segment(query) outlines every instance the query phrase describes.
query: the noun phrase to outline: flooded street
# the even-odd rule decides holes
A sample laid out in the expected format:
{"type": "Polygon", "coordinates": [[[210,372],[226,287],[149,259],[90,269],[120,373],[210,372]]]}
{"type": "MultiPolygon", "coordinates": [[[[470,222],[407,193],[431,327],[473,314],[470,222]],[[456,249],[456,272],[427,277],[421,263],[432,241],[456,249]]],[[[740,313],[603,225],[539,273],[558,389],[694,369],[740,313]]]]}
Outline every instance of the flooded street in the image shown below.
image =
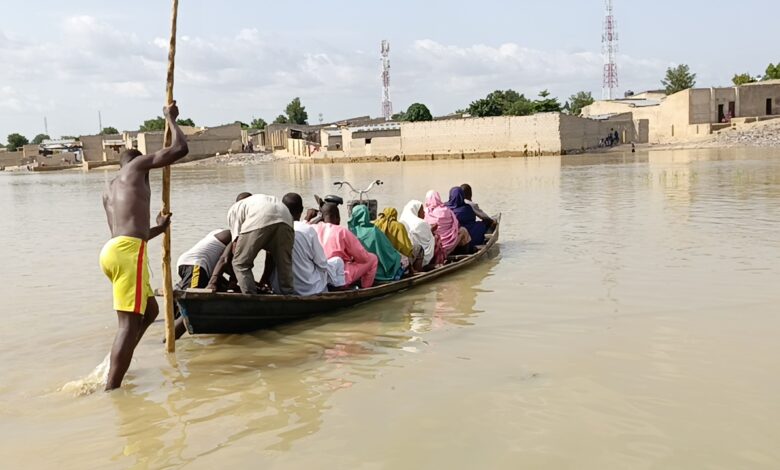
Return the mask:
{"type": "MultiPolygon", "coordinates": [[[[98,266],[98,253],[109,236],[99,194],[114,173],[0,174],[0,218],[2,225],[0,292],[5,329],[0,342],[0,467],[7,468],[448,468],[623,468],[780,469],[780,150],[663,151],[638,154],[346,165],[294,165],[278,163],[244,167],[174,168],[173,173],[173,260],[211,230],[226,226],[226,212],[240,191],[277,195],[296,190],[310,206],[313,194],[333,193],[332,182],[343,178],[361,186],[378,177],[387,183],[371,194],[384,206],[401,207],[433,187],[445,195],[452,185],[469,182],[482,209],[503,214],[499,247],[488,261],[436,283],[342,313],[247,336],[184,336],[171,358],[163,352],[163,323],[154,324],[139,346],[122,391],[79,395],[63,385],[87,377],[109,352],[116,326],[109,283],[98,266]]],[[[152,287],[161,287],[160,240],[150,242],[152,287]]],[[[159,209],[160,174],[153,175],[153,210],[159,209]]]]}

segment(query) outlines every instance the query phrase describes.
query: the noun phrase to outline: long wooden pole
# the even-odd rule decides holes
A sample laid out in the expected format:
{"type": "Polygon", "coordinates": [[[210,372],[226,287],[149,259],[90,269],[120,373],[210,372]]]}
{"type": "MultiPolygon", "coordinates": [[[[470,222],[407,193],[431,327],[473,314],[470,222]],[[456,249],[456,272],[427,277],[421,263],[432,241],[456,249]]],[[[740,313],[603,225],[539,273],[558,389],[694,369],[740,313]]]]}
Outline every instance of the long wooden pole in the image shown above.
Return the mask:
{"type": "MultiPolygon", "coordinates": [[[[163,236],[162,262],[166,340],[167,352],[171,353],[175,352],[175,336],[173,294],[171,262],[171,229],[170,223],[163,236]]],[[[171,30],[168,61],[166,95],[167,93],[167,103],[170,107],[174,102],[173,92],[174,86],[174,79],[177,23],[178,9],[178,0],[173,0],[171,22],[171,30]]],[[[169,165],[163,168],[162,214],[170,214],[170,201],[171,169],[169,165]]],[[[164,148],[172,145],[172,131],[166,120],[166,127],[164,141],[164,148]]]]}

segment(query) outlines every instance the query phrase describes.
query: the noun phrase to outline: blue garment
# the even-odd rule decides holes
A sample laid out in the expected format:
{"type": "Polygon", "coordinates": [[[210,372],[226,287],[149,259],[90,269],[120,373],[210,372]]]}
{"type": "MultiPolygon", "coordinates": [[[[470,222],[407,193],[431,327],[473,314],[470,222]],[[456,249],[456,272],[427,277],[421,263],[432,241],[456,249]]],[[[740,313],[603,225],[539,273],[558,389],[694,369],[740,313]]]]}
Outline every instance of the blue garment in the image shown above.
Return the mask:
{"type": "Polygon", "coordinates": [[[471,237],[470,247],[473,248],[480,245],[484,245],[485,241],[485,235],[487,231],[487,225],[482,221],[477,221],[477,217],[472,207],[465,203],[465,195],[463,191],[460,187],[453,187],[450,191],[450,198],[446,205],[453,211],[461,227],[463,227],[467,229],[471,237]]]}

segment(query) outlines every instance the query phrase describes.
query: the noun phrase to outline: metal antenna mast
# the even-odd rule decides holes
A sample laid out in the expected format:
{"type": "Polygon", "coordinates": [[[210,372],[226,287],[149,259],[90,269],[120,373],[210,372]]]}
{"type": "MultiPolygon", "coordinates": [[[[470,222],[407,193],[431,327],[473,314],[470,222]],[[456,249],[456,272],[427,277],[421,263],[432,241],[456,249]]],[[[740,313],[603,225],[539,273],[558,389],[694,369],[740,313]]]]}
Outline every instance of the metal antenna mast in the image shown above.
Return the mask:
{"type": "Polygon", "coordinates": [[[390,59],[389,61],[390,46],[388,40],[383,40],[381,44],[382,81],[383,83],[382,106],[382,114],[385,120],[388,121],[392,120],[393,110],[392,103],[390,99],[390,59]]]}
{"type": "Polygon", "coordinates": [[[604,57],[603,84],[603,99],[610,100],[614,99],[614,93],[619,84],[618,77],[618,71],[616,61],[616,54],[618,50],[618,44],[617,23],[614,17],[612,0],[605,0],[606,8],[606,12],[604,22],[604,28],[602,38],[602,50],[604,57]]]}

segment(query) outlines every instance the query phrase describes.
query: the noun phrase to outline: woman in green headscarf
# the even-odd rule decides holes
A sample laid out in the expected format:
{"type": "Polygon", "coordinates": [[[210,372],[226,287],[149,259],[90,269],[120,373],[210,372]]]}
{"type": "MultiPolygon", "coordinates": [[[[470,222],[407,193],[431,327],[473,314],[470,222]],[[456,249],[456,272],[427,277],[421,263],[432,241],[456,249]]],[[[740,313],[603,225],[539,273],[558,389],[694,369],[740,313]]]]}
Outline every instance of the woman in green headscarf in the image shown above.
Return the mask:
{"type": "Polygon", "coordinates": [[[357,205],[352,209],[352,213],[348,223],[349,230],[359,239],[368,252],[375,254],[378,259],[378,266],[376,276],[376,280],[386,282],[399,279],[401,274],[401,256],[384,233],[373,224],[371,223],[368,208],[363,205],[357,205]]]}

